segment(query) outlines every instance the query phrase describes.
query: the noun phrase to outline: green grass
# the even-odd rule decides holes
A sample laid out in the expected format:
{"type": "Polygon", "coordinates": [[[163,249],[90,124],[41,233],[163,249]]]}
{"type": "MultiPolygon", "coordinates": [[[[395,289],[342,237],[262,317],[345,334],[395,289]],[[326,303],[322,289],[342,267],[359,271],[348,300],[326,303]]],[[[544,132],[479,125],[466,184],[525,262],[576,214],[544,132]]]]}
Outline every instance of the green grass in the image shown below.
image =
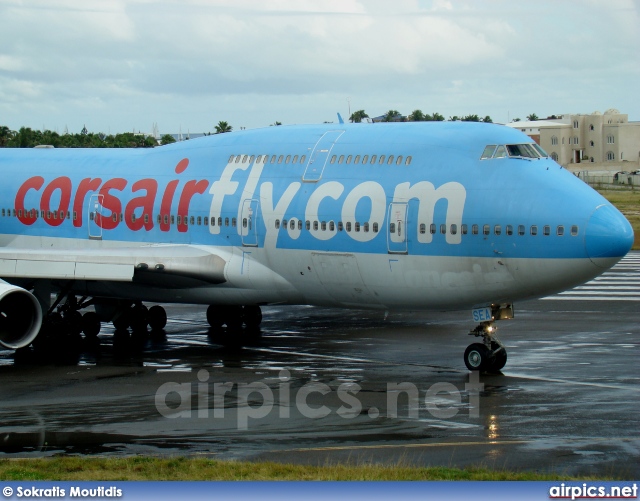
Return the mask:
{"type": "Polygon", "coordinates": [[[77,481],[171,480],[175,481],[198,480],[228,481],[233,480],[309,480],[376,481],[439,480],[491,480],[495,481],[532,480],[596,480],[604,477],[570,477],[566,475],[500,470],[478,467],[462,469],[439,467],[414,467],[403,465],[350,465],[342,464],[318,466],[298,465],[263,462],[255,463],[179,457],[171,458],[133,457],[121,458],[62,457],[32,459],[0,459],[0,481],[72,480],[77,481]]]}
{"type": "Polygon", "coordinates": [[[632,249],[636,250],[640,250],[640,191],[634,190],[597,190],[622,212],[632,225],[635,235],[634,244],[632,249]]]}

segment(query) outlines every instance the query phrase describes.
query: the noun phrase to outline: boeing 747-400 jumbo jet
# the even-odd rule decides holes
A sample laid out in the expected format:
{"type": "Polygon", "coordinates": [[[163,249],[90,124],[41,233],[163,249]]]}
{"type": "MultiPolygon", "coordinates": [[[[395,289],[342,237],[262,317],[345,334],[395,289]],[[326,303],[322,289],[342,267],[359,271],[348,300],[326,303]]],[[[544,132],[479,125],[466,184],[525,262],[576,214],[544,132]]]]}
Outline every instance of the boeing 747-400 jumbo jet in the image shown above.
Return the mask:
{"type": "Polygon", "coordinates": [[[525,134],[507,127],[484,123],[426,122],[421,123],[284,126],[222,134],[151,149],[0,149],[0,278],[0,344],[18,350],[53,332],[78,331],[95,338],[102,322],[113,321],[117,329],[163,329],[167,315],[161,306],[144,307],[143,302],[208,304],[207,318],[213,329],[225,328],[239,337],[260,325],[262,305],[303,304],[388,311],[469,309],[477,326],[472,332],[483,339],[467,348],[463,359],[470,370],[500,371],[508,357],[495,335],[494,321],[513,317],[513,302],[549,295],[576,286],[606,271],[629,251],[634,234],[626,218],[604,198],[558,164],[525,134]]]}

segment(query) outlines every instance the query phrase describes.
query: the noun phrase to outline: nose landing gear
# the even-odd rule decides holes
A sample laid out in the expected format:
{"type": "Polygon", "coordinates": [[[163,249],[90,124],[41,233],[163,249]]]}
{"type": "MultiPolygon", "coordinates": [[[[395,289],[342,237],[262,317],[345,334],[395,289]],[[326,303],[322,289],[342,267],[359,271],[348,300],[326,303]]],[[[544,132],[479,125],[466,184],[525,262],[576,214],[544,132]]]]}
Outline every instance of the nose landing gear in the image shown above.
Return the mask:
{"type": "Polygon", "coordinates": [[[494,324],[494,320],[513,319],[513,305],[501,306],[492,306],[490,321],[489,319],[478,324],[469,334],[474,336],[483,338],[483,343],[474,343],[468,346],[464,354],[464,361],[467,368],[472,371],[499,372],[505,365],[507,361],[507,353],[505,347],[499,340],[496,335],[497,329],[494,324]]]}

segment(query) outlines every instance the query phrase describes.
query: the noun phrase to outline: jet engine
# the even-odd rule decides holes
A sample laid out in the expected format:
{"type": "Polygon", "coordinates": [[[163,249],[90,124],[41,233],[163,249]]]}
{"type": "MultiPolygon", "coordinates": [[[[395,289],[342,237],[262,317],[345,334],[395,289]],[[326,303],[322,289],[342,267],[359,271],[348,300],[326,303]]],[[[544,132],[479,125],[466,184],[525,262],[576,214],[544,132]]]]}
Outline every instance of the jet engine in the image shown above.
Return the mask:
{"type": "Polygon", "coordinates": [[[36,337],[39,333],[43,318],[41,306],[35,296],[28,291],[20,287],[12,285],[0,279],[0,345],[10,349],[17,349],[28,346],[36,337]]]}

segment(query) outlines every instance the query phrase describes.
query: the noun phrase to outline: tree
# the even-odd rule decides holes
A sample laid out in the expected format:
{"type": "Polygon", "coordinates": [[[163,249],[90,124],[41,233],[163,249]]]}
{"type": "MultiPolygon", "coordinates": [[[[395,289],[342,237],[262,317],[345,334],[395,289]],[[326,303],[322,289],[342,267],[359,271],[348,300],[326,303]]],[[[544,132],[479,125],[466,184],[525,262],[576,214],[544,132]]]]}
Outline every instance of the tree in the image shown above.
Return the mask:
{"type": "Polygon", "coordinates": [[[396,110],[390,110],[384,115],[383,122],[389,122],[402,121],[402,118],[400,112],[396,110]]]}
{"type": "Polygon", "coordinates": [[[233,128],[225,121],[219,121],[217,125],[215,126],[216,134],[231,132],[233,128]]]}
{"type": "Polygon", "coordinates": [[[420,110],[416,109],[407,117],[409,121],[413,121],[416,122],[423,121],[427,120],[427,116],[420,110]]]}
{"type": "Polygon", "coordinates": [[[449,121],[457,121],[461,120],[459,116],[454,115],[449,117],[449,121]]]}
{"type": "Polygon", "coordinates": [[[485,116],[482,120],[482,122],[487,123],[493,123],[493,122],[490,116],[486,115],[488,116],[485,116]]]}
{"type": "Polygon", "coordinates": [[[361,123],[363,119],[368,118],[369,118],[369,115],[363,110],[358,110],[351,114],[350,119],[349,117],[350,122],[355,123],[361,123]]]}
{"type": "Polygon", "coordinates": [[[11,130],[6,126],[0,126],[0,147],[6,147],[11,139],[13,138],[13,134],[11,130]]]}
{"type": "Polygon", "coordinates": [[[161,143],[159,144],[164,145],[174,143],[176,142],[176,139],[172,136],[169,134],[164,134],[161,138],[161,143]]]}
{"type": "Polygon", "coordinates": [[[434,112],[431,116],[431,120],[434,121],[444,121],[445,119],[445,117],[439,113],[438,112],[434,112]]]}
{"type": "Polygon", "coordinates": [[[515,118],[511,121],[514,122],[519,122],[522,120],[519,118],[515,118]]]}
{"type": "Polygon", "coordinates": [[[282,124],[281,122],[277,121],[272,124],[269,125],[271,126],[281,126],[282,124]]]}
{"type": "Polygon", "coordinates": [[[537,115],[534,112],[526,117],[528,121],[535,121],[539,119],[537,115]]]}
{"type": "Polygon", "coordinates": [[[470,113],[470,115],[466,115],[463,119],[462,117],[462,121],[473,122],[479,122],[480,120],[479,116],[476,114],[471,115],[470,113]]]}

